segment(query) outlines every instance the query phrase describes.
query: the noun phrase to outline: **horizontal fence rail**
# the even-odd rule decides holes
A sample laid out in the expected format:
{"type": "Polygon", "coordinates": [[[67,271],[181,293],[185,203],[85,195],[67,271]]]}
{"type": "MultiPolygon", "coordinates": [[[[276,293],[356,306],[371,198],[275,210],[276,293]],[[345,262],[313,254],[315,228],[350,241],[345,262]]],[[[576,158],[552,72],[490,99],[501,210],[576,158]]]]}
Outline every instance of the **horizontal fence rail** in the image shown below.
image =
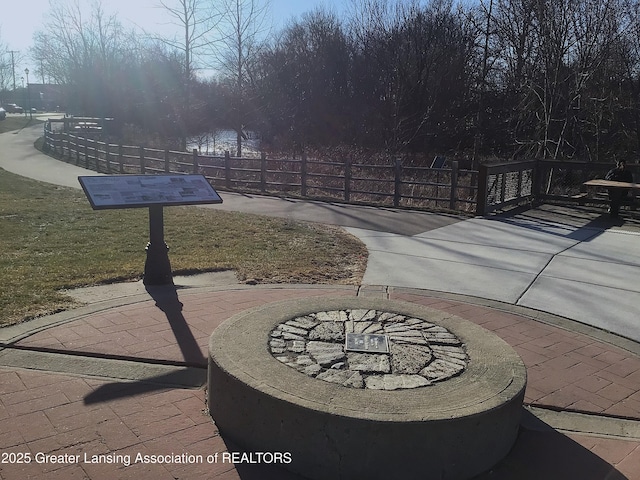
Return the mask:
{"type": "MultiPolygon", "coordinates": [[[[451,168],[432,168],[404,165],[400,157],[369,163],[355,162],[349,157],[335,159],[302,157],[298,159],[268,158],[263,152],[260,158],[234,158],[228,152],[223,156],[200,156],[195,148],[191,153],[105,143],[86,134],[76,134],[65,131],[54,131],[48,121],[45,125],[45,146],[67,161],[98,172],[128,174],[196,173],[204,175],[214,187],[228,191],[282,195],[341,202],[420,209],[447,210],[482,215],[486,215],[518,206],[547,202],[605,204],[608,200],[602,196],[588,196],[582,183],[591,179],[604,177],[613,164],[567,161],[532,160],[506,162],[480,165],[478,171],[460,169],[457,162],[451,162],[451,168]]],[[[627,165],[637,182],[640,177],[640,164],[627,165]]]]}
{"type": "Polygon", "coordinates": [[[309,159],[304,155],[300,159],[268,158],[263,152],[260,158],[236,158],[227,153],[223,156],[200,156],[195,148],[191,153],[106,143],[87,135],[55,130],[47,123],[45,127],[45,147],[66,161],[100,173],[115,174],[136,174],[191,173],[203,174],[213,186],[222,190],[250,193],[255,192],[280,195],[299,196],[304,198],[406,208],[448,210],[475,213],[477,199],[477,171],[458,169],[458,162],[452,162],[451,168],[403,167],[401,159],[395,159],[389,164],[362,164],[347,158],[337,160],[309,159]]]}

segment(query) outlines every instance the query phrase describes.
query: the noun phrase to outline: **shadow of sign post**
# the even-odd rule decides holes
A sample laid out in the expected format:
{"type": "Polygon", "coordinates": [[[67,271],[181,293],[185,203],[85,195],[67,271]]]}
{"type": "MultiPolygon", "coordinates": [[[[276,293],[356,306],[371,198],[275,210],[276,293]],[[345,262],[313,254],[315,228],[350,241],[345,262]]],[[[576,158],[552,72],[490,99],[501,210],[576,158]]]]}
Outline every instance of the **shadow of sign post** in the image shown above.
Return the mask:
{"type": "Polygon", "coordinates": [[[174,284],[168,253],[168,248],[164,240],[164,230],[163,207],[168,206],[222,203],[222,199],[209,183],[203,175],[99,175],[97,176],[79,176],[78,179],[91,205],[94,210],[108,209],[149,208],[149,226],[150,238],[146,248],[147,255],[143,279],[144,285],[165,285],[174,284]]]}

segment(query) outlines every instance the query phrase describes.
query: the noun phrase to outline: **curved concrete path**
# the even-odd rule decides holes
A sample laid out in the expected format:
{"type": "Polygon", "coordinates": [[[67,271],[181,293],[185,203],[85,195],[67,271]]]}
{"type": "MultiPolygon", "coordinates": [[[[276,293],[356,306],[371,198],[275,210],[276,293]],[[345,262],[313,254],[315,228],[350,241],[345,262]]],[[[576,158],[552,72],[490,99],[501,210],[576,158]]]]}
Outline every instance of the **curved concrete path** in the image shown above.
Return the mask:
{"type": "MultiPolygon", "coordinates": [[[[220,322],[240,311],[272,301],[313,296],[378,296],[424,305],[460,316],[496,333],[517,351],[527,366],[528,379],[522,428],[516,446],[505,460],[477,480],[526,478],[602,480],[640,479],[640,351],[631,315],[636,296],[638,225],[628,217],[623,225],[611,225],[596,212],[580,209],[544,208],[492,219],[464,219],[454,216],[222,193],[225,203],[217,207],[342,225],[365,242],[371,252],[364,285],[358,287],[293,285],[238,286],[229,272],[176,279],[176,287],[145,288],[141,282],[69,291],[88,305],[0,330],[0,454],[30,453],[31,463],[0,463],[0,480],[54,478],[126,479],[201,478],[256,480],[273,479],[302,480],[274,465],[234,462],[224,455],[235,449],[204,414],[207,338],[220,322]],[[167,462],[144,463],[145,458],[174,454],[167,462]],[[623,298],[621,313],[611,306],[623,298]],[[589,308],[603,313],[607,326],[589,308]],[[601,326],[630,338],[605,332],[601,326]]],[[[96,174],[43,156],[30,147],[41,131],[38,127],[0,136],[0,168],[43,181],[78,188],[76,176],[96,174]]]]}
{"type": "Polygon", "coordinates": [[[363,283],[419,288],[469,295],[524,306],[560,315],[640,342],[640,224],[637,219],[626,217],[623,223],[613,223],[599,212],[585,208],[543,206],[536,209],[503,216],[470,219],[410,236],[351,228],[347,229],[366,243],[370,255],[363,283]]]}
{"type": "MultiPolygon", "coordinates": [[[[365,243],[369,251],[369,260],[363,284],[415,288],[462,294],[524,306],[566,317],[640,342],[640,220],[626,212],[622,222],[611,222],[602,211],[578,207],[567,208],[547,206],[502,216],[466,219],[458,216],[401,210],[228,193],[222,192],[224,203],[211,208],[271,215],[343,226],[365,243]]],[[[42,131],[38,126],[0,136],[0,168],[42,181],[78,188],[77,176],[96,173],[46,157],[30,147],[42,131]]]]}

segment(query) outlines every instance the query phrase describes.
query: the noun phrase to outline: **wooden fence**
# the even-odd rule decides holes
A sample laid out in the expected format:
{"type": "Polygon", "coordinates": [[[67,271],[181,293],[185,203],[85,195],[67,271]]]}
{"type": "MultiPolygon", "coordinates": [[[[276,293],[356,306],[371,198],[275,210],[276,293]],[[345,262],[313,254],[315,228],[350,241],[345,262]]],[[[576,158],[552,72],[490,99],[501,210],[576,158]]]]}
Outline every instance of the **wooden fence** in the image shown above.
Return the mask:
{"type": "MultiPolygon", "coordinates": [[[[102,173],[121,174],[203,173],[213,186],[224,191],[301,197],[329,201],[433,210],[448,210],[488,216],[491,212],[502,211],[519,205],[534,205],[542,202],[602,204],[608,201],[602,198],[586,198],[582,183],[593,178],[604,178],[604,173],[614,165],[579,161],[549,161],[549,160],[514,161],[481,165],[478,171],[459,169],[456,161],[448,168],[415,167],[400,159],[371,160],[370,163],[355,162],[350,158],[307,158],[305,155],[299,159],[267,158],[264,152],[260,158],[232,158],[228,152],[224,156],[202,156],[195,150],[190,153],[146,148],[141,146],[114,145],[92,138],[92,133],[82,132],[78,134],[70,133],[67,128],[57,131],[51,128],[51,122],[45,124],[45,146],[65,160],[102,173]]],[[[632,164],[627,166],[638,180],[640,174],[640,164],[632,164]]],[[[101,132],[94,132],[95,137],[101,137],[101,132]]]]}
{"type": "Polygon", "coordinates": [[[76,134],[65,131],[55,131],[48,121],[45,127],[45,147],[66,161],[98,172],[112,174],[135,174],[194,173],[203,174],[215,188],[228,191],[292,196],[313,199],[385,206],[466,212],[475,213],[477,198],[477,171],[458,169],[458,163],[453,161],[450,168],[433,168],[404,166],[401,158],[367,164],[353,161],[349,158],[331,159],[313,159],[303,156],[299,159],[269,158],[263,153],[260,158],[232,158],[227,151],[224,156],[202,156],[194,149],[191,153],[106,143],[88,134],[76,134]]]}

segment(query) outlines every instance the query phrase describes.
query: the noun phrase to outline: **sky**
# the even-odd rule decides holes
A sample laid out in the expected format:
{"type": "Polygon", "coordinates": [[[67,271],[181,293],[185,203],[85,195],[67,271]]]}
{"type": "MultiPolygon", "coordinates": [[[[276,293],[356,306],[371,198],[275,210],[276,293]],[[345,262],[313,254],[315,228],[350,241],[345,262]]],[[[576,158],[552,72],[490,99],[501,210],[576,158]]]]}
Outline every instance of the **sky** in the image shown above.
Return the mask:
{"type": "MultiPolygon", "coordinates": [[[[28,57],[28,51],[32,43],[33,34],[41,29],[46,20],[46,15],[49,10],[49,0],[0,0],[3,3],[0,16],[0,45],[6,45],[8,50],[20,52],[24,58],[24,62],[19,66],[21,72],[26,67],[34,71],[33,62],[28,57]]],[[[122,24],[126,26],[137,26],[149,32],[158,33],[168,36],[178,28],[172,25],[162,8],[157,8],[158,0],[102,0],[102,5],[108,13],[115,13],[122,24]]],[[[304,13],[310,11],[319,6],[325,7],[340,15],[346,10],[349,0],[270,0],[273,28],[280,28],[293,17],[299,17],[304,13]]],[[[77,0],[82,5],[91,5],[93,0],[77,0]]],[[[164,0],[168,3],[173,0],[164,0]]],[[[29,80],[33,83],[37,80],[29,80]]]]}

